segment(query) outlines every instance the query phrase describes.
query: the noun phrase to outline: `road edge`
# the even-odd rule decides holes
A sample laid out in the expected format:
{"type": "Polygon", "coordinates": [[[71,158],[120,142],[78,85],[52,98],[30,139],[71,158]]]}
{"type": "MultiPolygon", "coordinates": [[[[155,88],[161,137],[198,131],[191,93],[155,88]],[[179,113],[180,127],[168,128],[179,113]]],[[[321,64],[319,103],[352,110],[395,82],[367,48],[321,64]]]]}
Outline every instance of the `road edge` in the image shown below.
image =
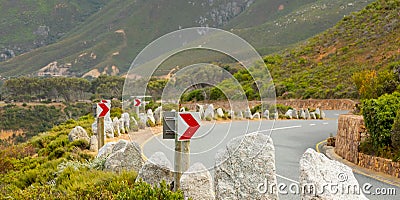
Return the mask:
{"type": "Polygon", "coordinates": [[[316,144],[316,151],[320,153],[322,153],[332,160],[335,160],[344,164],[350,167],[354,173],[360,174],[368,177],[382,182],[393,186],[400,187],[400,179],[392,177],[392,176],[379,172],[364,168],[346,160],[342,158],[334,152],[334,147],[328,146],[326,144],[327,140],[324,140],[316,144]]]}

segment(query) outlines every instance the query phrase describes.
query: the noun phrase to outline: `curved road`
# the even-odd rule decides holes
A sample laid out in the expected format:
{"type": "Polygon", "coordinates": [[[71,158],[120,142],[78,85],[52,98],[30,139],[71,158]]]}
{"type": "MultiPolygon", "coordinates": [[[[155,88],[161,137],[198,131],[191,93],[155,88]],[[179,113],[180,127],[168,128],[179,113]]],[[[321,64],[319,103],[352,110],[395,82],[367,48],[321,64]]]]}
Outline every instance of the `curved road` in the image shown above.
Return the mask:
{"type": "MultiPolygon", "coordinates": [[[[203,122],[202,126],[191,141],[190,147],[191,151],[190,158],[190,163],[200,162],[204,164],[210,171],[213,175],[214,157],[218,150],[224,147],[233,138],[241,135],[259,130],[266,134],[271,134],[275,146],[276,168],[278,179],[278,184],[283,183],[289,186],[291,183],[298,183],[299,177],[299,162],[300,158],[307,148],[314,148],[317,143],[327,138],[331,134],[335,135],[337,131],[337,118],[339,114],[346,113],[348,111],[325,111],[328,120],[285,120],[271,121],[267,120],[226,122],[215,124],[208,122],[203,122]]],[[[158,151],[164,152],[171,163],[173,163],[174,151],[174,140],[162,140],[162,136],[160,135],[153,138],[144,144],[143,151],[146,157],[150,157],[154,153],[158,151]]],[[[396,193],[400,194],[400,188],[376,180],[356,173],[355,175],[361,187],[367,183],[371,194],[365,194],[370,199],[380,199],[384,200],[393,199],[398,199],[398,195],[381,195],[375,194],[376,189],[383,188],[394,188],[396,193]]],[[[280,194],[280,199],[299,199],[299,195],[289,194],[280,194]]]]}

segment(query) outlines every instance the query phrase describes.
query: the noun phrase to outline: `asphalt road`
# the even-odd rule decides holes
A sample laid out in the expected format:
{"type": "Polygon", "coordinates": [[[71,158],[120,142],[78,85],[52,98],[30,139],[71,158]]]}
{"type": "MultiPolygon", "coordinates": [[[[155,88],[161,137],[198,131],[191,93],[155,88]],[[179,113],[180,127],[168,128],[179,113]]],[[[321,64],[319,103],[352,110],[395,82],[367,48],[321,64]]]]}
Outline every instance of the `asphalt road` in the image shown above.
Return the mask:
{"type": "MultiPolygon", "coordinates": [[[[337,129],[337,116],[348,111],[325,111],[328,119],[326,120],[279,120],[274,122],[269,120],[225,122],[216,124],[208,122],[203,122],[201,127],[191,141],[190,148],[191,152],[190,157],[190,163],[200,162],[204,164],[210,171],[212,175],[215,162],[214,157],[218,150],[223,148],[233,138],[248,133],[256,131],[260,131],[265,134],[271,135],[275,148],[276,168],[278,179],[278,184],[283,183],[288,186],[294,183],[298,183],[299,175],[299,162],[300,158],[307,148],[314,148],[317,143],[327,138],[331,134],[336,135],[337,129]]],[[[376,180],[356,173],[355,175],[361,187],[365,186],[372,193],[365,195],[370,199],[380,199],[384,200],[395,199],[399,199],[400,188],[376,180]],[[378,195],[377,192],[387,192],[393,188],[397,195],[378,195]]],[[[153,138],[144,145],[143,150],[146,157],[150,157],[155,152],[159,151],[164,152],[171,163],[173,163],[174,153],[174,140],[163,140],[161,135],[153,138]]],[[[280,199],[299,199],[299,195],[289,194],[280,194],[280,199]]]]}

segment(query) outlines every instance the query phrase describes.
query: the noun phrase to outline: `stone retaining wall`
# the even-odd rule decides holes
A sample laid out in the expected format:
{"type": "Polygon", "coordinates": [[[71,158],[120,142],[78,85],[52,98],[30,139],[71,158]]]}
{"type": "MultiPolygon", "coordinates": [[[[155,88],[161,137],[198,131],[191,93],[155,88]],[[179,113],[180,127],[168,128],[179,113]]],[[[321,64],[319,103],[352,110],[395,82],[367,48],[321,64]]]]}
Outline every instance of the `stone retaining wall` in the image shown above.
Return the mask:
{"type": "Polygon", "coordinates": [[[397,178],[400,178],[400,162],[394,162],[390,159],[376,157],[362,153],[358,153],[358,165],[365,168],[373,170],[377,172],[381,172],[387,174],[388,174],[397,178]]]}
{"type": "Polygon", "coordinates": [[[364,125],[364,121],[362,116],[356,115],[346,114],[348,115],[340,115],[338,121],[338,131],[336,136],[335,147],[335,153],[347,160],[353,163],[358,164],[358,149],[361,139],[361,135],[366,132],[366,130],[364,125]]]}
{"type": "Polygon", "coordinates": [[[373,156],[358,152],[358,147],[360,143],[364,138],[366,134],[366,130],[363,118],[362,116],[347,114],[345,115],[340,115],[338,122],[338,130],[336,138],[335,147],[335,153],[347,160],[362,167],[373,170],[377,172],[381,172],[395,177],[400,178],[400,162],[394,162],[390,159],[387,159],[373,156]]]}

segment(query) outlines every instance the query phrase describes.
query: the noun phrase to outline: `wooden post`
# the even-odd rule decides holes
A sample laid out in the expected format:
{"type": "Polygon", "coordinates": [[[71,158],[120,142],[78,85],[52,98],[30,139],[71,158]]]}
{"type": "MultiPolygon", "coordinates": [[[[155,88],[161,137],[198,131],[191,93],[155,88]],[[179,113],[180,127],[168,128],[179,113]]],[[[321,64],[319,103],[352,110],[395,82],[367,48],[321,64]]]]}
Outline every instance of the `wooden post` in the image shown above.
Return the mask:
{"type": "Polygon", "coordinates": [[[181,160],[182,156],[182,143],[180,140],[179,142],[176,134],[175,143],[175,148],[174,171],[175,171],[174,178],[174,191],[176,191],[180,189],[180,179],[182,175],[182,164],[181,160]]]}
{"type": "Polygon", "coordinates": [[[104,122],[104,117],[99,117],[97,120],[97,128],[98,144],[98,150],[103,146],[104,146],[105,133],[104,122]]]}
{"type": "Polygon", "coordinates": [[[183,149],[182,156],[182,173],[186,172],[189,169],[190,165],[190,140],[186,140],[188,141],[183,141],[182,144],[182,151],[183,149]]]}

